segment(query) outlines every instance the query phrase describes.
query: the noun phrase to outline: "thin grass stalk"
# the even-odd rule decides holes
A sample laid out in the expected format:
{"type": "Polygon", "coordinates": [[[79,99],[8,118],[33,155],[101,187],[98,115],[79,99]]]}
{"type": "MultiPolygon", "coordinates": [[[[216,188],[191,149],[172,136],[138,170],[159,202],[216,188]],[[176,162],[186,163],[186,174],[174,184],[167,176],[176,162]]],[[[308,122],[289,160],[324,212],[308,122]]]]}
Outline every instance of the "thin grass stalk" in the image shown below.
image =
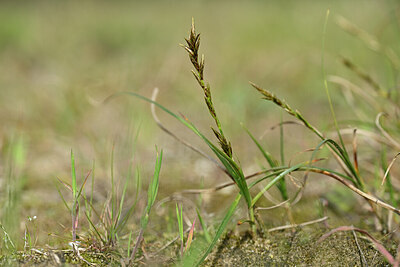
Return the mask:
{"type": "Polygon", "coordinates": [[[391,180],[390,171],[398,156],[400,156],[400,152],[396,154],[396,155],[392,160],[389,165],[390,166],[386,166],[386,152],[387,151],[383,150],[381,158],[382,162],[382,169],[386,171],[382,180],[381,186],[383,186],[385,183],[386,181],[386,191],[388,191],[389,192],[390,200],[392,204],[392,205],[397,206],[398,201],[396,200],[395,195],[395,191],[392,184],[391,180]]]}
{"type": "Polygon", "coordinates": [[[301,163],[289,168],[278,175],[261,190],[252,200],[252,207],[254,207],[254,206],[259,199],[260,199],[262,195],[280,180],[287,174],[299,168],[305,164],[303,163],[301,163]]]}
{"type": "Polygon", "coordinates": [[[264,89],[252,82],[249,82],[251,86],[252,86],[262,94],[264,99],[265,99],[272,102],[286,111],[287,113],[301,121],[305,127],[309,129],[313,132],[321,139],[325,139],[321,132],[316,128],[309,123],[298,110],[295,110],[290,107],[285,101],[280,99],[277,97],[272,93],[267,90],[264,89]]]}
{"type": "MultiPolygon", "coordinates": [[[[266,160],[269,164],[271,168],[275,168],[279,166],[279,162],[268,152],[264,149],[258,141],[245,126],[244,127],[242,123],[242,126],[263,155],[266,160]]],[[[277,185],[278,189],[280,192],[283,199],[286,200],[288,199],[287,191],[286,187],[286,183],[283,178],[277,185]]],[[[283,131],[281,127],[281,161],[283,160],[284,161],[283,136],[283,131]]],[[[280,164],[284,165],[284,162],[280,164]]],[[[282,125],[282,124],[283,123],[279,124],[282,125]]]]}
{"type": "Polygon", "coordinates": [[[196,208],[196,212],[199,219],[200,224],[203,230],[204,235],[207,242],[210,243],[211,243],[212,240],[206,225],[202,217],[198,208],[196,208]]]}
{"type": "Polygon", "coordinates": [[[395,140],[385,129],[381,126],[380,119],[382,116],[387,116],[387,114],[382,112],[376,116],[375,123],[376,127],[379,129],[382,134],[392,145],[396,147],[396,149],[400,149],[400,143],[395,140]]]}
{"type": "Polygon", "coordinates": [[[10,236],[6,230],[3,224],[0,223],[0,227],[3,232],[4,236],[3,235],[3,240],[4,246],[5,246],[7,250],[12,251],[16,251],[16,247],[10,236]],[[11,247],[10,249],[8,245],[8,243],[11,247]]]}
{"type": "Polygon", "coordinates": [[[200,266],[201,264],[207,257],[212,250],[222,234],[234,213],[240,201],[242,195],[238,194],[233,202],[230,207],[228,211],[225,215],[217,230],[215,235],[212,241],[209,245],[207,249],[203,254],[203,255],[200,259],[196,264],[195,266],[200,266]]]}
{"type": "Polygon", "coordinates": [[[122,218],[118,223],[116,230],[118,233],[126,224],[126,223],[132,214],[136,206],[139,199],[139,195],[141,187],[141,182],[140,173],[139,169],[136,169],[136,176],[135,174],[136,180],[136,190],[134,203],[131,206],[128,211],[122,218]]]}
{"type": "Polygon", "coordinates": [[[151,210],[153,206],[158,193],[159,179],[161,168],[163,154],[163,150],[158,151],[156,147],[157,155],[154,173],[149,185],[148,190],[148,200],[147,205],[142,215],[140,223],[141,224],[141,228],[138,236],[136,240],[135,246],[132,252],[129,262],[130,265],[133,264],[133,261],[136,254],[137,250],[143,239],[143,235],[148,223],[151,210]]]}
{"type": "Polygon", "coordinates": [[[132,231],[130,231],[128,239],[127,254],[127,259],[128,259],[130,258],[130,254],[131,250],[130,252],[131,247],[132,237],[132,231]]]}
{"type": "MultiPolygon", "coordinates": [[[[285,165],[285,161],[284,142],[284,137],[283,118],[283,114],[281,109],[280,124],[280,149],[281,165],[283,166],[285,165]]],[[[278,188],[281,194],[283,200],[288,200],[288,196],[285,178],[284,176],[279,182],[278,184],[278,188]]]]}
{"type": "MultiPolygon", "coordinates": [[[[55,185],[59,195],[61,198],[64,205],[67,209],[69,212],[70,213],[72,214],[71,208],[70,208],[62,194],[60,189],[57,183],[55,183],[55,185]]],[[[60,181],[60,182],[62,181],[58,178],[57,177],[58,181],[60,181]]]]}
{"type": "Polygon", "coordinates": [[[319,143],[312,154],[311,159],[312,160],[315,156],[320,147],[327,143],[328,145],[331,144],[331,149],[333,150],[335,154],[339,156],[342,161],[350,171],[352,175],[355,179],[349,176],[347,176],[352,183],[358,187],[362,189],[363,189],[363,184],[358,175],[349,158],[345,151],[343,151],[339,145],[334,141],[331,139],[325,139],[319,143]]]}
{"type": "Polygon", "coordinates": [[[279,162],[267,151],[263,148],[259,142],[249,130],[242,124],[243,129],[244,129],[257,147],[264,157],[268,163],[271,168],[274,168],[278,166],[279,164],[279,162]]]}
{"type": "Polygon", "coordinates": [[[76,235],[77,221],[76,216],[77,218],[77,211],[78,205],[76,195],[77,197],[77,185],[76,176],[75,163],[74,154],[71,148],[71,171],[72,181],[72,185],[73,205],[71,210],[72,214],[72,241],[75,242],[76,240],[76,235]]]}
{"type": "MultiPolygon", "coordinates": [[[[84,181],[79,189],[77,187],[77,180],[76,175],[75,160],[73,151],[71,149],[71,171],[72,181],[71,186],[60,180],[66,187],[72,191],[73,198],[73,202],[71,210],[72,224],[72,241],[76,243],[76,233],[78,225],[79,209],[79,199],[82,193],[84,187],[91,173],[91,170],[85,178],[84,181]]],[[[64,199],[63,197],[64,204],[65,203],[66,203],[64,199]]]]}
{"type": "Polygon", "coordinates": [[[89,223],[93,229],[95,233],[99,238],[102,242],[104,244],[106,244],[106,240],[102,236],[96,227],[92,220],[87,212],[84,213],[89,223]]]}
{"type": "Polygon", "coordinates": [[[119,209],[118,207],[117,213],[114,224],[113,228],[116,230],[118,226],[120,219],[122,211],[125,198],[126,192],[127,192],[128,182],[130,178],[130,175],[127,175],[127,177],[125,181],[123,191],[121,197],[121,199],[119,205],[119,209]]]}
{"type": "Polygon", "coordinates": [[[325,66],[324,61],[325,47],[326,31],[330,12],[329,8],[326,13],[326,16],[323,28],[322,41],[322,46],[321,65],[323,78],[325,90],[326,92],[331,112],[334,122],[335,126],[342,148],[347,155],[346,147],[345,147],[343,139],[340,133],[339,128],[333,106],[331,97],[329,91],[328,85],[326,77],[325,66]]]}
{"type": "Polygon", "coordinates": [[[113,207],[117,204],[115,203],[116,199],[115,194],[114,173],[114,157],[115,143],[113,143],[111,154],[110,170],[111,184],[111,209],[110,214],[111,212],[111,216],[110,220],[111,220],[109,231],[109,241],[110,241],[113,246],[114,244],[115,240],[115,233],[113,223],[114,225],[115,207],[113,207]]]}
{"type": "Polygon", "coordinates": [[[95,169],[95,160],[93,160],[92,167],[92,174],[91,187],[90,204],[89,213],[89,217],[91,217],[92,213],[92,208],[91,208],[93,205],[94,188],[95,169]]]}

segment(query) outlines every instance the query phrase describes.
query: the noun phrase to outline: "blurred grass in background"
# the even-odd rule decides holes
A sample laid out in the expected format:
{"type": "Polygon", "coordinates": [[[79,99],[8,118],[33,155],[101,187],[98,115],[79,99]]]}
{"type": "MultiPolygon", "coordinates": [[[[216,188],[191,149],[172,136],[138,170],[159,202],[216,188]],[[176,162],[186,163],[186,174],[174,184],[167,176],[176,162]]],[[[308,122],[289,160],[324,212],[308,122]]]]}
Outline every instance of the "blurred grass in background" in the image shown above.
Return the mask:
{"type": "MultiPolygon", "coordinates": [[[[135,162],[140,166],[146,179],[152,175],[154,144],[164,148],[165,156],[160,184],[160,196],[166,196],[180,189],[197,188],[200,184],[199,174],[209,168],[209,176],[204,177],[205,186],[211,186],[228,180],[211,165],[161,132],[152,120],[148,105],[137,100],[120,98],[104,105],[104,98],[118,91],[134,91],[149,97],[154,87],[160,88],[159,102],[175,111],[183,113],[206,133],[211,124],[199,89],[190,72],[191,67],[186,54],[179,45],[187,35],[192,16],[196,21],[197,30],[202,34],[201,52],[206,55],[206,75],[211,84],[216,109],[242,165],[252,170],[258,169],[255,159],[260,156],[250,141],[240,126],[241,121],[258,137],[269,127],[280,122],[280,111],[272,105],[266,104],[248,84],[250,80],[274,91],[318,125],[329,127],[331,122],[322,80],[321,57],[322,27],[326,11],[329,7],[333,16],[329,22],[326,40],[326,71],[361,83],[359,79],[339,62],[339,55],[349,58],[387,88],[392,88],[398,84],[385,58],[370,50],[359,40],[346,33],[334,23],[336,15],[341,15],[374,35],[383,43],[391,45],[399,53],[399,11],[396,1],[242,1],[75,1],[1,1],[0,6],[0,146],[2,151],[0,162],[1,203],[7,202],[8,147],[24,145],[24,166],[18,166],[19,172],[24,174],[23,183],[18,183],[18,203],[22,220],[30,216],[37,216],[42,229],[41,243],[54,243],[51,233],[68,232],[69,217],[54,186],[55,177],[67,180],[70,174],[69,152],[72,147],[76,155],[78,172],[82,178],[96,160],[95,200],[102,204],[109,191],[110,154],[114,142],[116,147],[115,164],[116,177],[122,177],[127,172],[135,133],[141,128],[135,149],[135,162]]],[[[316,144],[306,131],[297,131],[296,126],[289,126],[285,132],[289,156],[316,144]]],[[[340,119],[355,117],[352,110],[331,85],[335,108],[340,119]]],[[[181,136],[206,150],[193,136],[172,119],[160,114],[162,121],[181,136]]],[[[270,151],[278,151],[277,132],[271,132],[262,140],[270,151]]]]}

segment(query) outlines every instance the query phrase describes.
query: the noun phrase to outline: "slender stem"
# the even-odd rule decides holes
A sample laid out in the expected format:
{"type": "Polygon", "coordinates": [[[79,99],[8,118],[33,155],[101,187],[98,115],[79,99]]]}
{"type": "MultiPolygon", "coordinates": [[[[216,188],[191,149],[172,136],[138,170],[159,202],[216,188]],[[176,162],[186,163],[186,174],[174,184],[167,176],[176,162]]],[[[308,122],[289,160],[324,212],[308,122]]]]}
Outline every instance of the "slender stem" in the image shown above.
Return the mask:
{"type": "Polygon", "coordinates": [[[135,255],[140,244],[141,244],[143,237],[144,230],[143,227],[140,231],[136,241],[136,243],[131,255],[129,265],[131,265],[135,257],[135,255]]]}
{"type": "Polygon", "coordinates": [[[249,213],[249,217],[251,224],[251,229],[252,233],[256,233],[255,217],[254,214],[254,205],[253,207],[249,207],[248,209],[249,213]]]}

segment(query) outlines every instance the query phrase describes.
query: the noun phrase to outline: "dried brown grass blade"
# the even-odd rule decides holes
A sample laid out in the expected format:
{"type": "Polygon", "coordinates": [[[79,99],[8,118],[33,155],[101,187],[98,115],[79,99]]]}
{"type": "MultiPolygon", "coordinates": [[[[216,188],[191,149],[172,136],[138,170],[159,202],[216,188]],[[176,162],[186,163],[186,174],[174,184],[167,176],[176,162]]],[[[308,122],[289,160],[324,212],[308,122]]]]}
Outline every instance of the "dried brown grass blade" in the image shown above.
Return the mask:
{"type": "MultiPolygon", "coordinates": [[[[215,187],[204,189],[190,189],[181,191],[181,193],[192,194],[193,194],[212,193],[223,189],[227,187],[232,186],[236,184],[235,182],[229,182],[222,184],[215,187]]],[[[265,171],[260,171],[249,175],[244,178],[247,180],[253,178],[257,176],[265,173],[265,171]]]]}
{"type": "Polygon", "coordinates": [[[357,236],[354,230],[352,230],[352,233],[356,243],[356,245],[360,254],[362,265],[363,266],[368,267],[368,263],[367,262],[364,254],[359,244],[357,236]]]}
{"type": "Polygon", "coordinates": [[[295,228],[300,227],[302,227],[313,224],[326,221],[328,218],[326,215],[325,217],[318,219],[314,220],[299,224],[293,224],[281,226],[269,229],[268,232],[280,231],[283,230],[295,228]]]}
{"type": "MultiPolygon", "coordinates": [[[[366,141],[374,141],[377,143],[389,145],[392,145],[387,139],[376,133],[368,130],[358,129],[357,130],[357,135],[366,137],[365,140],[366,141]]],[[[340,132],[343,135],[352,135],[354,130],[353,128],[343,128],[345,129],[341,129],[340,132]]],[[[333,133],[331,134],[335,134],[337,133],[333,133]]]]}
{"type": "Polygon", "coordinates": [[[280,122],[266,129],[259,138],[259,139],[263,139],[267,133],[276,129],[282,125],[298,125],[303,126],[303,124],[297,121],[282,121],[284,122],[280,122]]]}
{"type": "Polygon", "coordinates": [[[400,210],[384,202],[373,196],[362,191],[346,180],[339,176],[333,173],[324,170],[316,169],[310,169],[311,172],[319,173],[333,178],[340,182],[350,189],[364,198],[379,206],[388,210],[392,211],[398,215],[400,215],[400,210]]]}
{"type": "Polygon", "coordinates": [[[366,91],[366,89],[362,88],[361,88],[348,80],[342,77],[331,75],[332,76],[328,76],[328,81],[336,84],[358,95],[363,98],[366,102],[377,110],[380,110],[380,106],[377,102],[375,96],[376,98],[377,94],[374,90],[370,90],[366,91]]]}
{"type": "Polygon", "coordinates": [[[384,115],[386,115],[387,114],[382,112],[378,114],[376,118],[375,123],[377,127],[384,136],[385,137],[389,140],[390,143],[398,149],[400,150],[400,143],[393,139],[388,132],[384,130],[380,123],[380,118],[384,115]]]}
{"type": "Polygon", "coordinates": [[[282,202],[278,204],[268,207],[257,207],[256,210],[270,210],[280,207],[289,202],[289,198],[288,200],[282,202]]]}
{"type": "Polygon", "coordinates": [[[385,172],[384,176],[382,180],[381,186],[383,186],[390,171],[390,170],[398,157],[400,155],[400,151],[399,154],[398,152],[394,158],[393,158],[388,167],[386,171],[385,172]]]}

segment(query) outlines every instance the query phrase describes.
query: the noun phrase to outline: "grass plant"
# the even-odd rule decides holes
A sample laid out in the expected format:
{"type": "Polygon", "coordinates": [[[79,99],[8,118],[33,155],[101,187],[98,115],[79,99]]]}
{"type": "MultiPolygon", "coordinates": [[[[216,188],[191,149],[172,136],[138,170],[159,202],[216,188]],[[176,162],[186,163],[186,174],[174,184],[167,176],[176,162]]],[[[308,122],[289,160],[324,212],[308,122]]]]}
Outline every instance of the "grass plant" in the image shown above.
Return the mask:
{"type": "MultiPolygon", "coordinates": [[[[355,138],[356,134],[356,130],[354,130],[353,139],[353,162],[347,150],[341,134],[334,110],[328,87],[326,76],[324,69],[324,58],[322,55],[322,65],[325,89],[329,102],[330,109],[332,114],[339,142],[333,140],[325,137],[317,128],[313,126],[302,116],[300,112],[291,108],[285,101],[280,99],[272,93],[251,82],[251,85],[261,93],[266,100],[272,102],[284,110],[290,115],[293,116],[302,122],[304,126],[310,130],[320,138],[321,142],[316,148],[313,157],[320,147],[327,144],[334,157],[342,168],[343,172],[339,175],[345,180],[338,180],[343,184],[366,199],[377,217],[383,222],[381,217],[375,206],[375,204],[399,215],[400,215],[400,210],[396,208],[393,189],[389,179],[387,186],[387,191],[389,192],[391,205],[386,203],[371,195],[367,190],[364,178],[360,174],[360,172],[357,157],[357,148],[355,138]]],[[[351,64],[345,60],[345,65],[354,69],[356,73],[369,83],[371,83],[375,90],[381,90],[371,78],[368,78],[368,75],[362,73],[351,64]]],[[[391,143],[397,143],[393,138],[384,131],[379,125],[379,115],[378,113],[377,121],[377,125],[380,129],[384,137],[386,137],[391,143]]],[[[338,173],[334,174],[334,170],[322,169],[321,168],[320,173],[325,174],[329,174],[329,176],[338,178],[338,173]]],[[[324,40],[329,14],[329,10],[328,10],[324,26],[323,35],[323,52],[324,50],[324,40]]],[[[386,168],[385,164],[382,165],[385,170],[389,170],[391,168],[386,168]]],[[[382,184],[384,183],[386,175],[382,178],[382,184]]],[[[387,94],[380,94],[384,97],[387,97],[387,94]]],[[[310,169],[310,171],[315,171],[315,169],[310,169]]]]}
{"type": "Polygon", "coordinates": [[[177,203],[176,206],[176,213],[178,225],[180,241],[180,257],[183,257],[184,249],[184,237],[183,220],[183,216],[182,205],[179,205],[179,208],[177,203]]]}
{"type": "Polygon", "coordinates": [[[80,187],[78,187],[77,182],[76,170],[75,165],[75,157],[73,152],[71,149],[71,184],[68,183],[58,178],[59,182],[63,184],[72,194],[72,204],[70,207],[59,190],[58,191],[62,199],[64,204],[69,211],[71,215],[72,221],[72,243],[75,243],[77,240],[77,230],[79,221],[80,199],[83,189],[86,183],[89,176],[90,176],[90,172],[84,179],[80,187]]]}
{"type": "MultiPolygon", "coordinates": [[[[257,195],[253,197],[249,205],[249,209],[253,208],[264,192],[268,190],[279,181],[278,187],[284,201],[288,199],[285,184],[283,177],[286,175],[296,171],[308,171],[315,172],[333,177],[352,190],[365,198],[374,210],[375,204],[396,213],[400,215],[399,210],[393,206],[379,200],[365,191],[366,188],[364,180],[360,175],[357,158],[356,144],[353,145],[354,151],[354,162],[350,161],[350,156],[344,143],[334,111],[332,101],[330,96],[326,77],[324,78],[324,85],[328,98],[330,107],[340,144],[333,140],[325,138],[319,130],[306,120],[300,112],[291,108],[285,101],[280,99],[268,91],[252,83],[250,84],[261,93],[265,99],[274,103],[293,116],[302,122],[304,126],[310,130],[321,139],[321,143],[317,146],[309,163],[301,163],[292,167],[284,167],[283,136],[282,119],[280,124],[281,148],[281,165],[282,170],[275,174],[271,182],[260,191],[257,195]],[[329,169],[315,167],[310,165],[316,152],[325,144],[330,148],[330,150],[343,169],[341,174],[329,169]]],[[[200,39],[195,33],[193,24],[190,36],[186,41],[188,45],[184,47],[188,51],[190,59],[197,72],[192,72],[205,92],[207,105],[212,116],[216,117],[215,111],[212,105],[210,90],[210,86],[204,82],[203,76],[204,64],[204,56],[202,56],[200,63],[197,59],[200,39]]],[[[245,129],[253,141],[257,146],[270,166],[271,169],[280,167],[278,161],[265,151],[248,129],[245,129]]],[[[235,209],[238,202],[235,201],[226,215],[217,232],[216,237],[218,237],[220,232],[225,226],[226,221],[229,219],[235,209]]],[[[391,197],[391,201],[394,205],[393,189],[389,180],[387,186],[391,197]]],[[[329,14],[328,9],[324,26],[323,37],[323,48],[324,46],[325,35],[329,14]]],[[[257,180],[247,187],[250,188],[261,181],[266,178],[262,178],[257,180]]],[[[220,135],[216,134],[217,138],[220,142],[221,148],[225,142],[224,139],[220,140],[220,135]]],[[[210,251],[210,249],[208,249],[199,263],[201,263],[210,251]]],[[[213,240],[210,247],[211,249],[216,240],[213,240]]],[[[361,75],[368,81],[372,79],[366,79],[366,75],[361,75]]],[[[322,76],[327,77],[324,70],[322,76]]],[[[322,56],[322,67],[324,65],[322,56]]]]}
{"type": "MultiPolygon", "coordinates": [[[[208,159],[227,175],[231,181],[210,189],[188,190],[174,194],[171,198],[186,193],[212,193],[232,185],[236,191],[229,197],[235,197],[229,206],[220,208],[224,210],[220,220],[206,221],[211,216],[203,216],[203,204],[193,204],[191,212],[185,200],[175,205],[176,220],[169,218],[156,218],[155,223],[167,221],[172,232],[154,237],[146,236],[161,230],[149,224],[157,207],[163,151],[156,148],[156,161],[144,201],[140,201],[143,179],[139,168],[134,167],[133,154],[124,158],[124,163],[129,161],[128,173],[121,180],[116,169],[115,145],[106,160],[92,161],[91,171],[79,176],[74,153],[71,149],[71,177],[69,182],[60,180],[55,186],[71,218],[71,231],[67,238],[72,250],[36,250],[56,264],[61,265],[60,259],[71,253],[72,263],[94,265],[95,259],[88,260],[84,253],[88,252],[109,258],[97,264],[132,266],[147,261],[150,266],[167,248],[172,254],[158,262],[188,266],[200,266],[214,250],[240,208],[240,204],[244,204],[245,215],[240,214],[239,226],[244,222],[249,223],[237,229],[251,229],[250,239],[257,240],[256,233],[268,233],[301,227],[315,223],[325,222],[328,218],[325,206],[321,207],[320,218],[308,222],[293,217],[292,210],[302,197],[310,173],[336,180],[344,188],[348,189],[366,200],[368,208],[362,206],[363,216],[368,218],[365,224],[392,236],[396,235],[396,227],[400,222],[398,171],[396,167],[400,146],[400,128],[398,120],[400,110],[397,75],[400,70],[400,62],[397,50],[379,42],[381,36],[371,34],[341,16],[336,21],[339,26],[385,60],[393,76],[387,86],[357,60],[340,56],[341,63],[356,80],[351,82],[345,77],[327,75],[325,67],[325,46],[329,14],[328,10],[323,28],[321,66],[323,84],[333,122],[331,127],[324,129],[307,116],[271,91],[251,82],[251,86],[266,100],[280,108],[280,116],[275,117],[279,126],[279,153],[271,149],[243,124],[242,128],[263,158],[260,170],[248,175],[240,163],[240,148],[233,150],[236,139],[223,119],[214,103],[214,94],[208,81],[213,77],[205,74],[205,56],[200,53],[200,35],[196,31],[193,18],[188,38],[182,46],[185,50],[193,67],[192,73],[200,87],[212,124],[211,128],[212,138],[193,124],[189,118],[173,111],[156,101],[155,97],[147,98],[139,92],[124,92],[113,94],[108,100],[120,95],[128,95],[151,103],[154,120],[163,130],[188,147],[208,159]],[[293,148],[287,140],[291,133],[287,132],[285,118],[287,114],[319,140],[308,151],[312,155],[296,161],[291,156],[293,148]],[[195,134],[213,152],[213,157],[179,138],[177,134],[163,126],[154,111],[155,106],[174,118],[195,134]],[[286,207],[290,224],[266,229],[264,222],[258,211],[286,207]],[[340,120],[330,89],[331,84],[342,89],[344,100],[348,102],[357,119],[340,120]],[[275,186],[276,192],[270,193],[280,197],[281,202],[269,207],[262,207],[265,196],[275,186]],[[106,194],[97,196],[95,189],[95,174],[107,178],[96,183],[106,194]],[[304,178],[295,189],[289,185],[298,175],[304,178]],[[61,193],[60,183],[70,192],[68,198],[61,193]],[[105,176],[101,165],[110,162],[110,168],[105,176]],[[130,224],[135,213],[139,219],[137,224],[130,224]],[[130,185],[135,178],[135,192],[131,194],[130,185]],[[184,217],[187,222],[189,227],[184,230],[184,217]],[[141,215],[136,208],[143,209],[141,215]],[[165,239],[172,240],[163,245],[165,239]],[[373,226],[371,218],[376,219],[373,226]],[[168,234],[176,236],[173,240],[168,234]]],[[[23,246],[23,255],[34,259],[39,236],[37,216],[22,216],[20,207],[25,179],[26,151],[26,140],[21,136],[11,140],[1,139],[2,151],[0,169],[3,173],[0,188],[5,197],[0,224],[1,246],[0,264],[6,262],[1,257],[5,252],[17,255],[23,246]],[[24,225],[18,221],[21,216],[29,219],[24,225]]],[[[400,266],[400,248],[395,255],[368,232],[359,228],[343,226],[335,229],[322,236],[320,242],[339,231],[354,231],[363,234],[386,259],[389,264],[400,266]]],[[[69,101],[75,102],[71,112],[60,110],[62,125],[58,131],[66,131],[83,112],[80,106],[86,98],[75,92],[65,97],[69,101]]],[[[108,58],[123,46],[117,41],[110,41],[106,44],[95,43],[96,52],[108,58]],[[109,51],[102,46],[117,46],[109,51]]],[[[156,83],[163,85],[163,74],[156,76],[156,83]]],[[[247,113],[261,117],[259,110],[251,109],[247,113]]],[[[30,65],[25,62],[15,67],[26,70],[30,65]]],[[[164,214],[174,213],[173,207],[164,214]]],[[[362,264],[366,266],[366,260],[362,256],[362,264]]],[[[231,78],[230,83],[235,84],[237,80],[231,78]]],[[[226,91],[227,98],[234,99],[226,91]]],[[[233,47],[236,40],[231,37],[233,47]]],[[[358,250],[362,250],[356,239],[358,250]]],[[[195,172],[188,168],[192,176],[195,172]]],[[[155,78],[153,70],[150,77],[155,78]]],[[[192,186],[185,183],[182,187],[192,186]]]]}
{"type": "Polygon", "coordinates": [[[15,252],[17,249],[16,244],[15,246],[14,242],[3,225],[1,224],[0,223],[0,227],[2,231],[2,253],[13,252],[15,252]]]}
{"type": "MultiPolygon", "coordinates": [[[[284,158],[283,135],[282,120],[280,125],[281,151],[281,164],[269,153],[265,150],[248,130],[246,130],[250,137],[257,146],[270,166],[270,168],[263,171],[263,176],[248,184],[241,168],[235,161],[233,157],[231,145],[224,134],[221,124],[212,101],[210,85],[204,79],[204,65],[205,60],[203,55],[199,59],[200,35],[195,32],[194,22],[193,21],[189,37],[186,41],[186,45],[182,45],[188,53],[191,62],[195,69],[192,72],[204,93],[204,97],[208,110],[218,129],[211,128],[218,141],[220,148],[217,147],[209,140],[190,122],[188,118],[179,116],[153,100],[132,92],[126,92],[123,94],[128,94],[144,100],[151,103],[177,119],[204,140],[220,161],[235,184],[239,189],[240,193],[233,202],[218,227],[213,238],[204,252],[196,264],[199,265],[203,262],[216,244],[234,214],[242,196],[243,196],[246,202],[249,214],[249,222],[254,232],[255,230],[255,222],[254,211],[258,202],[265,192],[277,185],[284,201],[288,199],[284,177],[295,172],[312,172],[324,175],[335,179],[353,191],[365,198],[371,206],[377,205],[394,212],[400,214],[398,209],[366,192],[364,182],[360,175],[358,168],[350,159],[350,156],[340,136],[340,144],[332,139],[327,138],[314,126],[297,110],[292,109],[287,103],[268,91],[253,83],[250,84],[261,93],[265,99],[272,102],[297,119],[307,128],[313,132],[321,141],[316,147],[310,160],[296,164],[293,166],[285,166],[284,158]],[[326,144],[335,158],[343,169],[343,173],[338,172],[333,170],[312,165],[322,159],[315,159],[316,152],[326,144]],[[261,182],[270,178],[270,181],[253,197],[250,195],[250,189],[261,182]]],[[[331,109],[339,137],[340,132],[331,103],[331,109]]],[[[325,87],[329,98],[330,99],[326,81],[324,80],[325,87]]],[[[183,246],[183,238],[181,238],[181,249],[183,246]]],[[[323,28],[325,32],[326,24],[323,28]]]]}
{"type": "Polygon", "coordinates": [[[204,70],[205,58],[203,54],[199,59],[200,34],[196,34],[194,22],[192,18],[192,25],[189,37],[186,41],[186,45],[181,45],[188,53],[190,61],[195,69],[192,72],[197,81],[204,93],[204,99],[211,116],[214,120],[218,130],[211,128],[219,143],[221,150],[213,150],[213,151],[226,169],[244,197],[248,206],[249,219],[254,231],[255,230],[254,225],[255,224],[254,211],[251,207],[251,196],[241,167],[234,161],[233,157],[231,144],[227,139],[223,132],[221,124],[213,104],[210,85],[204,79],[204,70]]]}
{"type": "Polygon", "coordinates": [[[3,173],[3,178],[5,181],[2,192],[6,197],[2,207],[2,214],[0,223],[1,225],[3,242],[0,250],[9,253],[13,253],[19,248],[21,244],[19,236],[19,231],[20,207],[20,203],[22,195],[22,189],[25,182],[24,165],[25,167],[27,154],[26,147],[26,141],[22,135],[15,135],[5,144],[3,158],[4,158],[3,173]]]}
{"type": "Polygon", "coordinates": [[[38,240],[36,239],[38,238],[37,233],[37,229],[38,227],[36,222],[37,218],[36,216],[30,217],[29,215],[25,224],[24,243],[24,251],[26,252],[34,248],[34,247],[37,243],[38,240]]]}

